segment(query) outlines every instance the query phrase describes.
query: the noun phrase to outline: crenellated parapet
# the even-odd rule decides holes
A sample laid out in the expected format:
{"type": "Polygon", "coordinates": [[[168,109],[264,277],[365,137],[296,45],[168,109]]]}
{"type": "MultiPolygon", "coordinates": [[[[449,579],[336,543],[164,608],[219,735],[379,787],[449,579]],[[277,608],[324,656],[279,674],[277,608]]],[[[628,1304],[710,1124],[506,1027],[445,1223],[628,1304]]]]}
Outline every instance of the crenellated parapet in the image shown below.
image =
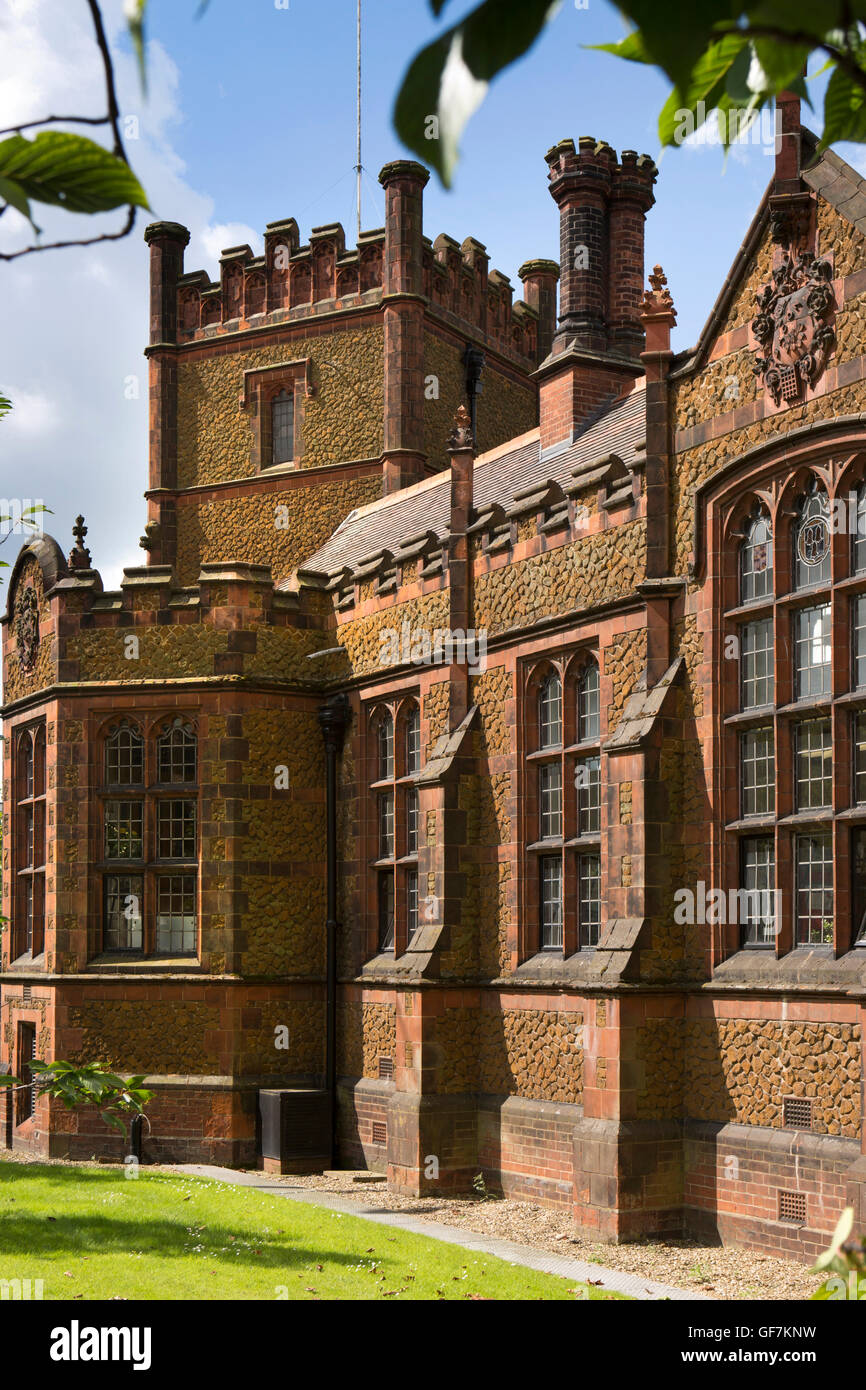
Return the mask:
{"type": "Polygon", "coordinates": [[[361,235],[356,249],[347,251],[343,226],[338,222],[312,228],[309,244],[301,246],[297,222],[291,218],[269,223],[264,235],[264,254],[256,257],[248,245],[229,248],[221,253],[219,282],[212,282],[204,270],[181,275],[177,283],[179,340],[184,342],[319,313],[365,305],[381,297],[384,229],[374,229],[361,235]]]}
{"type": "Polygon", "coordinates": [[[113,684],[136,686],[190,681],[277,682],[305,689],[319,689],[333,674],[333,660],[316,655],[332,646],[333,615],[314,592],[276,587],[267,565],[204,563],[196,585],[179,588],[169,565],[126,568],[119,590],[105,591],[98,570],[63,562],[61,551],[49,537],[23,548],[10,585],[9,611],[2,620],[3,663],[7,678],[5,714],[12,715],[22,703],[54,697],[71,687],[113,684]]]}
{"type": "MultiPolygon", "coordinates": [[[[386,227],[362,232],[355,247],[347,247],[344,228],[338,221],[312,228],[308,243],[301,245],[298,224],[292,217],[269,223],[265,231],[263,255],[255,255],[248,244],[227,248],[221,253],[219,279],[213,282],[203,269],[183,273],[182,263],[176,262],[177,342],[187,343],[235,332],[380,303],[388,288],[386,227]]],[[[527,302],[513,300],[513,288],[507,276],[490,268],[486,247],[472,236],[459,243],[444,233],[432,241],[424,237],[421,258],[421,290],[431,312],[464,336],[484,337],[492,348],[521,363],[537,364],[540,346],[548,344],[555,326],[555,282],[559,268],[552,262],[527,262],[553,267],[554,298],[537,295],[533,284],[527,284],[527,302]]]]}

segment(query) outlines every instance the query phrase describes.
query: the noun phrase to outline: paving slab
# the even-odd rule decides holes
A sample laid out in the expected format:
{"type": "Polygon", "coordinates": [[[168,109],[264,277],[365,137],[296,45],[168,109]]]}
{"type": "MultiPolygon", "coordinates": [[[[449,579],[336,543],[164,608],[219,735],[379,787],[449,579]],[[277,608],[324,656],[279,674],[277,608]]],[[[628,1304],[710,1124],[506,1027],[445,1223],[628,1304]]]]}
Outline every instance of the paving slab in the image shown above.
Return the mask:
{"type": "MultiPolygon", "coordinates": [[[[284,1183],[274,1183],[263,1174],[237,1171],[213,1165],[178,1164],[161,1166],[169,1170],[248,1188],[300,1202],[327,1208],[387,1226],[395,1227],[502,1259],[508,1262],[603,1288],[628,1295],[640,1301],[713,1301],[702,1293],[669,1286],[633,1273],[620,1271],[459,1227],[420,1219],[405,1211],[385,1211],[337,1193],[330,1193],[308,1188],[294,1188],[284,1183]]],[[[379,1201],[387,1200],[387,1194],[379,1192],[379,1201]]]]}

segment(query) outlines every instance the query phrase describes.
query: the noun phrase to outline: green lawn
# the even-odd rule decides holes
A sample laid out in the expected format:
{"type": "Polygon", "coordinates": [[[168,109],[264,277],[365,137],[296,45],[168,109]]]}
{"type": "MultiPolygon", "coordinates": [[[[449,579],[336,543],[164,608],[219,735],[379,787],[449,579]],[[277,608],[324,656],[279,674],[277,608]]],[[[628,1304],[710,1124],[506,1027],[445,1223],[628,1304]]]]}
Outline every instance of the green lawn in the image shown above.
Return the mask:
{"type": "Polygon", "coordinates": [[[42,1279],[44,1299],[296,1299],[387,1300],[449,1299],[562,1300],[612,1298],[616,1295],[465,1250],[459,1247],[309,1205],[212,1181],[145,1171],[128,1180],[122,1169],[0,1162],[0,1280],[42,1279]]]}

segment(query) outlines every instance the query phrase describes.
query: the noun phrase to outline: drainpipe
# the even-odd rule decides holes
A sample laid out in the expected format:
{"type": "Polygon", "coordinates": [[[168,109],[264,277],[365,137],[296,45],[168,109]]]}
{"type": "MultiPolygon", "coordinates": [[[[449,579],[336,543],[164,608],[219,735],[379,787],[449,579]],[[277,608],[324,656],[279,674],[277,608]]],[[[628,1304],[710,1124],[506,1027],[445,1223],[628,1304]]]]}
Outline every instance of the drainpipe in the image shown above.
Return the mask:
{"type": "Polygon", "coordinates": [[[467,345],[463,356],[466,396],[468,402],[473,440],[477,440],[477,397],[484,391],[481,379],[485,361],[485,354],[479,350],[467,345]]]}
{"type": "Polygon", "coordinates": [[[327,851],[326,884],[327,909],[326,924],[326,1052],[325,1061],[326,1087],[329,1097],[329,1138],[330,1166],[334,1167],[336,1151],[337,1103],[336,1074],[336,1024],[337,944],[338,924],[336,916],[337,892],[337,761],[349,715],[348,698],[341,692],[319,708],[318,715],[325,745],[326,761],[326,843],[327,851]]]}

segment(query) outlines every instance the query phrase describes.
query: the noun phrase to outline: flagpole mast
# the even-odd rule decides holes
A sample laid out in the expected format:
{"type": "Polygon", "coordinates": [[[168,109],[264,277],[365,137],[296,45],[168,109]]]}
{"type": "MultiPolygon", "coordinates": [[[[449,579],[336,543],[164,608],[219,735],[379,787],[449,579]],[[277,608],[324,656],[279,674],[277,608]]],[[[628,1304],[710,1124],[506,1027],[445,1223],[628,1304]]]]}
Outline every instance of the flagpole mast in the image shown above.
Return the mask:
{"type": "Polygon", "coordinates": [[[356,165],[357,187],[357,232],[359,241],[361,236],[362,224],[361,198],[362,194],[362,156],[361,133],[361,103],[362,79],[361,56],[361,14],[362,0],[357,0],[357,161],[356,165]]]}

